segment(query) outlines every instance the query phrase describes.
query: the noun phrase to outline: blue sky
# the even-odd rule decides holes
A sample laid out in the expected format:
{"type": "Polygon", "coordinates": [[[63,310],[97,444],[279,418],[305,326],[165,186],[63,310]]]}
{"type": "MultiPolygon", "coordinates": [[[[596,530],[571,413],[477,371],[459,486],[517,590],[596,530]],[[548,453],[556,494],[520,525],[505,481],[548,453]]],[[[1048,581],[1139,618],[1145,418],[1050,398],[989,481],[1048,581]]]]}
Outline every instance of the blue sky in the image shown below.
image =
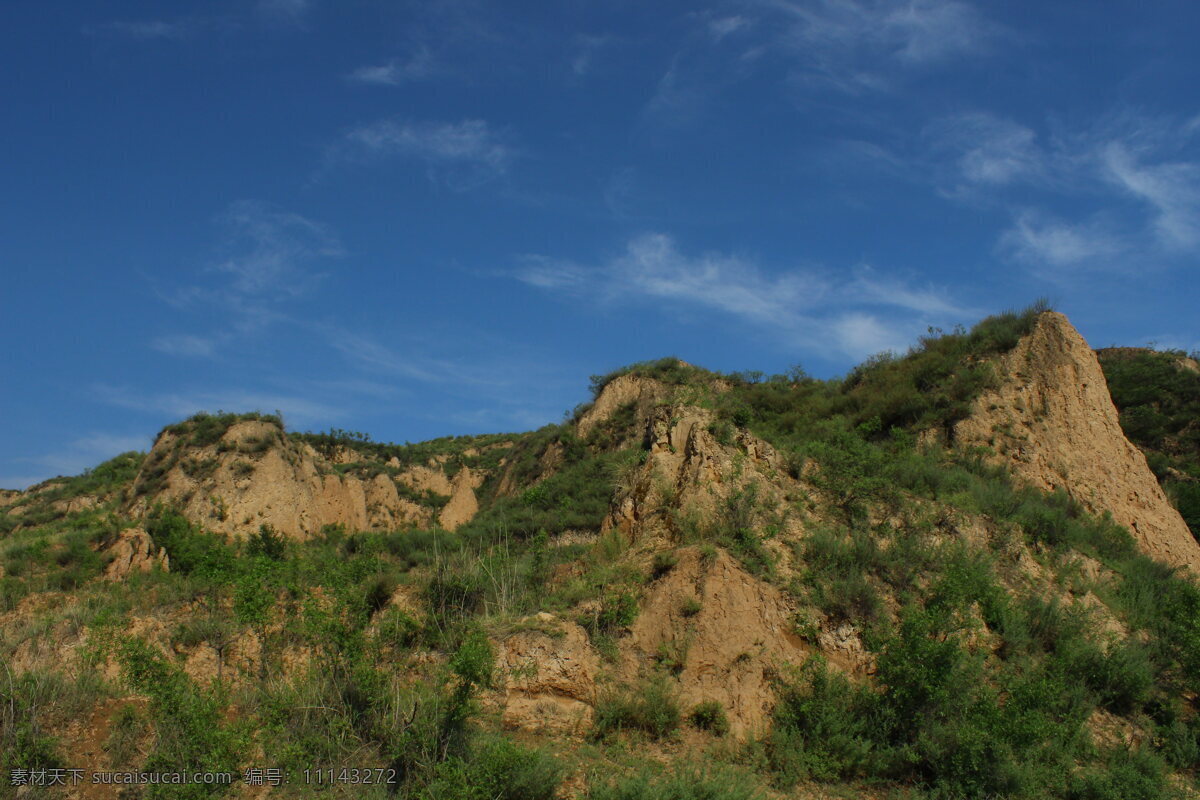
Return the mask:
{"type": "Polygon", "coordinates": [[[1193,2],[969,2],[965,0],[739,0],[705,3],[517,3],[248,0],[86,3],[48,0],[0,5],[0,147],[0,329],[6,390],[0,394],[0,486],[17,487],[147,445],[158,428],[198,410],[282,410],[291,429],[352,428],[392,441],[539,427],[586,398],[587,375],[670,353],[713,369],[781,371],[798,362],[820,377],[839,374],[874,351],[904,348],[931,325],[946,328],[1048,295],[1096,347],[1115,343],[1200,348],[1195,277],[1200,251],[1199,7],[1193,2]]]}

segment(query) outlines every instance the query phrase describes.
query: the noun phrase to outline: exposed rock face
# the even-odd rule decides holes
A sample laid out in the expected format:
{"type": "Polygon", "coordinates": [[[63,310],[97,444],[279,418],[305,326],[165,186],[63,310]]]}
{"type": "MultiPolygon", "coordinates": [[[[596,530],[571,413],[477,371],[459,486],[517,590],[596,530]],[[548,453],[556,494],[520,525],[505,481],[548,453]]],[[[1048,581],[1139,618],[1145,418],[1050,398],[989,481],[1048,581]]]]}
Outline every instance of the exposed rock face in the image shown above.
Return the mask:
{"type": "Polygon", "coordinates": [[[167,431],[156,441],[135,484],[154,487],[152,491],[131,501],[132,513],[145,513],[157,502],[178,503],[189,518],[211,530],[230,535],[248,535],[266,523],[287,537],[308,538],[327,524],[341,524],[351,530],[376,530],[431,523],[432,510],[400,497],[390,476],[381,473],[368,480],[331,474],[310,447],[297,445],[285,437],[277,426],[265,421],[242,421],[231,426],[214,446],[191,448],[167,431]],[[155,480],[155,471],[166,470],[155,480]]]}
{"type": "Polygon", "coordinates": [[[17,490],[12,490],[0,489],[0,508],[11,504],[21,498],[23,493],[17,490]]]}
{"type": "Polygon", "coordinates": [[[1096,355],[1063,315],[1049,311],[1041,315],[1034,330],[1003,358],[1001,368],[1004,375],[1000,387],[979,397],[972,416],[956,425],[954,439],[965,445],[988,445],[996,451],[998,460],[1009,465],[1018,477],[1037,488],[1048,490],[1063,489],[1093,513],[1110,512],[1115,521],[1127,527],[1145,552],[1158,560],[1200,571],[1200,547],[1152,474],[1142,453],[1125,438],[1096,355]]]}
{"type": "Polygon", "coordinates": [[[784,528],[798,531],[798,520],[789,518],[787,496],[799,497],[806,489],[788,474],[782,458],[769,444],[743,431],[729,431],[725,444],[711,431],[715,418],[713,413],[703,408],[685,405],[661,405],[652,409],[644,426],[649,443],[649,452],[641,468],[628,476],[618,488],[613,510],[603,524],[605,529],[617,528],[636,538],[663,522],[665,514],[676,508],[684,518],[712,521],[721,512],[721,505],[733,492],[753,487],[758,507],[778,513],[784,528]]]}
{"type": "Polygon", "coordinates": [[[577,424],[577,432],[580,438],[586,439],[597,426],[608,420],[622,407],[631,403],[635,405],[639,421],[644,420],[654,405],[670,395],[669,387],[656,380],[632,374],[616,377],[606,385],[591,407],[580,418],[577,424]]]}
{"type": "Polygon", "coordinates": [[[786,663],[799,664],[807,657],[803,643],[790,632],[788,605],[777,589],[747,573],[733,558],[720,549],[707,563],[696,547],[681,549],[676,567],[653,584],[628,637],[621,642],[624,675],[630,683],[658,662],[677,674],[680,705],[686,711],[704,701],[719,701],[729,719],[731,736],[741,741],[767,728],[774,697],[772,678],[786,663]]]}
{"type": "MultiPolygon", "coordinates": [[[[417,492],[430,491],[442,495],[453,495],[453,485],[451,481],[441,469],[437,469],[424,465],[415,465],[397,477],[417,492]]],[[[393,459],[395,467],[399,467],[398,459],[393,459]]]]}
{"type": "Polygon", "coordinates": [[[111,580],[124,580],[133,572],[148,572],[156,568],[169,572],[169,561],[166,552],[161,548],[155,548],[149,535],[143,528],[134,528],[121,531],[117,540],[105,550],[113,557],[106,569],[105,577],[111,580]]]}
{"type": "Polygon", "coordinates": [[[582,734],[590,726],[595,698],[595,679],[599,666],[596,654],[589,644],[586,633],[579,625],[557,619],[544,611],[533,619],[555,634],[534,629],[517,633],[501,642],[499,660],[505,679],[502,722],[507,728],[561,734],[582,734]]]}
{"type": "Polygon", "coordinates": [[[451,489],[449,502],[444,506],[439,515],[439,525],[448,530],[455,530],[463,524],[471,520],[479,510],[477,499],[474,490],[482,484],[482,476],[475,474],[468,467],[464,467],[457,472],[451,489]]]}

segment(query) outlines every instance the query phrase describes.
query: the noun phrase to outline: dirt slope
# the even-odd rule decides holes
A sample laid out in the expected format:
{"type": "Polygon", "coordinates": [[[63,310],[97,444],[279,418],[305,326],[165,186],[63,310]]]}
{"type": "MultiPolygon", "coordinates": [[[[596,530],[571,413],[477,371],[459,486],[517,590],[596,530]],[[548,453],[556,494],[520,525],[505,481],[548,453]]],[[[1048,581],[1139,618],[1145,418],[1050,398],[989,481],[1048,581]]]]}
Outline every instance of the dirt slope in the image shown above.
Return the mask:
{"type": "MultiPolygon", "coordinates": [[[[128,506],[133,515],[144,514],[157,502],[178,503],[189,518],[211,530],[229,535],[248,535],[266,523],[288,537],[308,538],[328,524],[340,524],[351,530],[386,530],[433,523],[434,510],[399,496],[396,480],[409,484],[443,484],[424,475],[406,481],[382,471],[369,479],[337,474],[311,447],[289,440],[278,426],[266,421],[244,421],[232,425],[214,445],[193,447],[182,437],[166,430],[156,441],[135,484],[128,506]]],[[[477,508],[472,506],[475,478],[466,473],[453,485],[454,509],[441,523],[454,526],[470,519],[477,508]]]]}
{"type": "Polygon", "coordinates": [[[1062,489],[1094,513],[1110,512],[1115,521],[1127,527],[1144,550],[1154,558],[1200,571],[1200,547],[1148,468],[1144,455],[1124,437],[1097,356],[1063,314],[1049,312],[1042,314],[1033,332],[1003,359],[1001,386],[979,397],[972,416],[956,425],[953,438],[962,445],[987,445],[996,451],[998,460],[1008,464],[1019,478],[1040,489],[1062,489]]]}
{"type": "Polygon", "coordinates": [[[730,736],[741,741],[766,730],[774,700],[772,678],[788,664],[801,664],[807,655],[804,645],[790,630],[788,606],[777,588],[748,574],[726,551],[718,550],[707,559],[696,547],[680,550],[678,564],[652,586],[628,637],[621,641],[623,678],[628,685],[636,685],[639,676],[649,674],[656,665],[664,666],[677,677],[680,704],[685,710],[705,701],[718,701],[728,714],[730,736]]]}

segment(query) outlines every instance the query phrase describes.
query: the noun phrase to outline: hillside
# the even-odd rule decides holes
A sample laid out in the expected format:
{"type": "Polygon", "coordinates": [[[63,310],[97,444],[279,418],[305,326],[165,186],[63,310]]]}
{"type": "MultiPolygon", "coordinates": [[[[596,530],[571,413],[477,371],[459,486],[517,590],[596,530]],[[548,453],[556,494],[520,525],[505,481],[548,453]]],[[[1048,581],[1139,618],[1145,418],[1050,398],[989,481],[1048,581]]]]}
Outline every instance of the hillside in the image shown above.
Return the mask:
{"type": "Polygon", "coordinates": [[[1182,351],[1158,351],[1142,348],[1106,348],[1097,351],[1115,404],[1120,413],[1120,423],[1127,437],[1144,452],[1151,467],[1194,535],[1200,535],[1200,364],[1182,351]]]}
{"type": "Polygon", "coordinates": [[[0,768],[232,772],[233,786],[145,786],[121,795],[111,785],[40,790],[3,786],[0,796],[125,797],[376,797],[642,800],[706,798],[1163,798],[1198,794],[1200,664],[1200,547],[1183,520],[1194,413],[1182,372],[1122,372],[1136,357],[1096,356],[1063,315],[1037,307],[922,340],[906,356],[876,356],[840,379],[715,373],[669,358],[593,378],[593,397],[563,423],[532,432],[389,446],[355,433],[289,434],[274,416],[204,414],[164,429],[148,454],[126,454],[83,474],[0,496],[0,654],[6,666],[0,768]],[[240,780],[250,766],[286,770],[290,784],[260,787],[240,780]],[[1160,427],[1134,427],[1142,407],[1166,418],[1160,427]]]}

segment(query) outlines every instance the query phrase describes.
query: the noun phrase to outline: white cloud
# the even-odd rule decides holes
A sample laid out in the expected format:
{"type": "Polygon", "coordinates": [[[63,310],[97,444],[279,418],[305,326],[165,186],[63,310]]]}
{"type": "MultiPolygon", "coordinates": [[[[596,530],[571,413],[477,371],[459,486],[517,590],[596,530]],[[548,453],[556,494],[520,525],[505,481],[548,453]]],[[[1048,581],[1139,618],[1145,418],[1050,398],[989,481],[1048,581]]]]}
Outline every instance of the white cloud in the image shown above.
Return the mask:
{"type": "Polygon", "coordinates": [[[68,443],[63,449],[27,459],[45,469],[39,475],[14,478],[0,478],[0,488],[24,488],[56,475],[76,475],[124,452],[147,450],[151,444],[149,436],[129,436],[104,433],[93,433],[68,443]]]}
{"type": "Polygon", "coordinates": [[[874,305],[891,306],[930,316],[969,316],[976,312],[953,303],[944,292],[932,287],[912,288],[897,280],[877,275],[876,271],[867,266],[856,271],[854,280],[845,287],[844,293],[862,303],[874,305]]]}
{"type": "Polygon", "coordinates": [[[902,346],[905,338],[896,331],[923,329],[913,321],[943,322],[952,317],[970,314],[933,287],[912,288],[896,278],[882,277],[869,268],[860,268],[850,279],[834,280],[815,270],[792,270],[770,273],[745,257],[713,253],[691,256],[681,252],[671,237],[655,232],[631,238],[623,253],[600,265],[588,267],[543,256],[523,256],[513,277],[539,289],[576,297],[610,301],[630,298],[659,301],[667,308],[699,308],[756,325],[808,346],[827,345],[830,330],[834,332],[835,346],[856,358],[881,349],[902,346]],[[866,306],[887,309],[888,321],[864,310],[866,306]],[[894,318],[898,315],[908,321],[899,325],[894,318]]]}
{"type": "Polygon", "coordinates": [[[1052,218],[1039,218],[1034,213],[1027,211],[1020,214],[1015,221],[1014,226],[1002,235],[999,246],[1019,259],[1030,263],[1062,267],[1072,266],[1110,259],[1123,251],[1124,245],[1100,224],[1071,225],[1052,218]]]}
{"type": "Polygon", "coordinates": [[[341,413],[337,407],[300,396],[260,392],[241,389],[221,389],[190,392],[172,392],[152,393],[104,384],[98,384],[93,387],[93,395],[101,401],[117,407],[163,415],[176,419],[183,418],[202,411],[210,412],[223,411],[238,412],[261,411],[269,414],[281,410],[288,425],[302,427],[315,422],[324,423],[340,418],[341,413]]]}
{"type": "Polygon", "coordinates": [[[168,355],[205,358],[213,356],[215,352],[216,342],[212,339],[191,335],[184,334],[159,337],[152,340],[151,347],[168,355]]]}
{"type": "Polygon", "coordinates": [[[259,202],[242,201],[232,204],[219,218],[223,235],[221,246],[223,256],[203,270],[206,274],[218,276],[218,280],[159,293],[163,300],[182,310],[203,312],[207,318],[219,317],[221,322],[215,331],[205,334],[180,333],[160,336],[151,341],[150,346],[160,352],[177,357],[214,357],[222,347],[237,338],[289,319],[282,309],[286,303],[308,295],[327,275],[318,268],[322,262],[345,255],[337,235],[327,227],[300,215],[259,202]]]}
{"type": "Polygon", "coordinates": [[[1037,143],[1034,131],[1022,125],[984,113],[967,113],[942,119],[927,128],[925,134],[935,142],[935,149],[952,157],[960,178],[972,184],[1008,185],[1020,181],[1040,180],[1045,170],[1045,156],[1037,143]]]}
{"type": "Polygon", "coordinates": [[[763,0],[763,6],[781,14],[784,22],[775,46],[804,64],[806,80],[818,79],[829,86],[848,92],[883,89],[890,83],[889,71],[897,66],[924,67],[956,59],[979,56],[985,53],[998,32],[997,26],[985,19],[971,4],[957,0],[911,0],[901,3],[888,0],[763,0]]]}
{"type": "Polygon", "coordinates": [[[427,78],[433,73],[434,67],[431,54],[428,48],[420,47],[406,61],[392,60],[380,65],[369,65],[358,68],[349,75],[348,79],[354,82],[372,85],[397,86],[402,84],[427,78]]]}
{"type": "Polygon", "coordinates": [[[883,323],[875,316],[861,312],[850,312],[835,318],[832,323],[837,345],[843,352],[856,357],[860,357],[884,351],[902,351],[909,343],[903,335],[883,323]]]}
{"type": "Polygon", "coordinates": [[[543,289],[552,289],[562,291],[571,291],[579,289],[585,289],[588,285],[589,274],[587,269],[577,264],[536,255],[527,255],[519,259],[523,264],[518,273],[519,279],[528,284],[543,289]]]}
{"type": "Polygon", "coordinates": [[[168,40],[184,38],[194,33],[199,25],[197,20],[187,18],[176,20],[149,20],[115,21],[84,30],[87,34],[112,36],[141,41],[168,40]]]}
{"type": "Polygon", "coordinates": [[[464,388],[474,391],[482,387],[506,387],[512,385],[516,376],[529,376],[534,368],[528,363],[519,363],[514,357],[490,355],[481,359],[478,340],[472,340],[462,353],[455,357],[441,357],[431,354],[429,345],[400,347],[382,341],[370,335],[331,325],[322,325],[317,328],[328,345],[342,354],[348,362],[374,377],[391,376],[432,384],[439,384],[451,389],[464,388]]]}
{"type": "Polygon", "coordinates": [[[710,34],[715,41],[720,41],[731,35],[749,28],[753,24],[751,20],[741,15],[734,15],[711,20],[708,23],[708,29],[710,34]]]}
{"type": "Polygon", "coordinates": [[[355,128],[346,134],[340,146],[331,153],[332,160],[396,156],[424,161],[431,169],[437,169],[450,187],[456,189],[473,188],[505,173],[515,156],[513,149],[484,120],[467,120],[457,123],[384,120],[355,128]]]}
{"type": "Polygon", "coordinates": [[[1172,248],[1191,248],[1200,243],[1200,163],[1167,163],[1149,164],[1141,163],[1126,143],[1111,142],[1101,150],[1100,158],[1106,177],[1114,184],[1129,194],[1150,204],[1158,213],[1154,224],[1161,243],[1172,248]]]}
{"type": "Polygon", "coordinates": [[[883,27],[898,45],[896,54],[901,60],[918,63],[930,62],[976,51],[989,37],[989,27],[971,5],[953,0],[914,0],[895,8],[891,8],[883,19],[883,27]]]}
{"type": "Polygon", "coordinates": [[[613,42],[613,38],[609,36],[585,36],[577,37],[578,48],[571,61],[571,71],[576,78],[581,77],[591,72],[597,53],[604,47],[613,42]]]}
{"type": "Polygon", "coordinates": [[[32,475],[0,476],[0,489],[19,490],[24,490],[50,477],[44,474],[32,475]]]}
{"type": "Polygon", "coordinates": [[[695,258],[686,257],[679,253],[670,237],[660,234],[647,234],[630,240],[625,255],[613,262],[613,270],[625,291],[666,299],[688,301],[763,323],[783,323],[789,320],[797,309],[813,302],[824,288],[810,276],[787,274],[774,278],[765,275],[753,265],[736,257],[708,254],[695,258]]]}
{"type": "Polygon", "coordinates": [[[316,6],[315,0],[258,0],[257,7],[259,13],[272,20],[294,24],[302,23],[316,6]]]}
{"type": "Polygon", "coordinates": [[[1194,122],[1148,117],[1128,112],[1110,114],[1076,130],[1042,138],[1026,125],[984,113],[965,113],[944,118],[926,127],[924,137],[932,143],[931,150],[914,161],[924,164],[944,195],[976,205],[981,203],[1006,208],[1014,221],[999,237],[998,249],[1019,260],[1042,267],[1111,268],[1114,256],[1135,251],[1165,260],[1200,249],[1200,160],[1189,157],[1194,122]],[[1042,206],[1054,201],[1065,209],[1086,204],[1087,210],[1066,221],[1030,210],[1030,192],[1043,194],[1042,206]],[[1148,213],[1144,216],[1133,212],[1139,204],[1148,213]]]}
{"type": "Polygon", "coordinates": [[[327,227],[294,213],[288,212],[255,201],[241,201],[233,204],[222,217],[231,254],[212,268],[231,277],[230,291],[239,296],[296,295],[306,290],[317,276],[307,268],[316,259],[342,256],[344,252],[338,239],[327,227]]]}

